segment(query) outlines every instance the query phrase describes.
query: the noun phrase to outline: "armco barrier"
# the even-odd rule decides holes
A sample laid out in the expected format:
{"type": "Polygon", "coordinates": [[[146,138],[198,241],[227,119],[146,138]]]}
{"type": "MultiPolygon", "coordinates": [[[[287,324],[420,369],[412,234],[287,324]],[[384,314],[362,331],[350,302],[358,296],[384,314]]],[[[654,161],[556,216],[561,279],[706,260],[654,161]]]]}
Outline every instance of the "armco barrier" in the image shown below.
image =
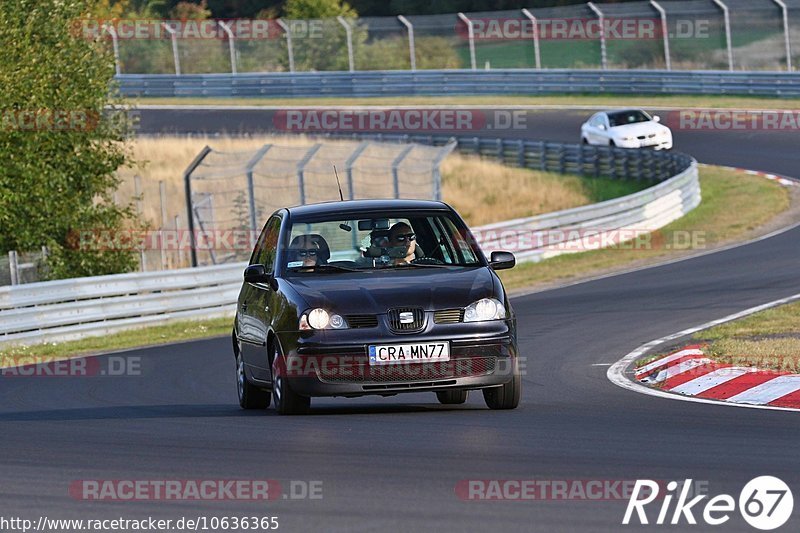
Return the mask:
{"type": "MultiPolygon", "coordinates": [[[[160,323],[173,319],[232,315],[242,281],[243,263],[209,267],[59,280],[0,288],[0,344],[11,343],[28,344],[49,341],[61,341],[160,323]]],[[[534,261],[580,248],[571,245],[589,232],[630,229],[638,231],[658,229],[688,212],[700,203],[700,188],[696,161],[686,155],[546,143],[559,157],[549,157],[545,149],[537,161],[540,166],[552,164],[571,171],[613,167],[628,177],[637,173],[647,161],[651,164],[651,179],[660,180],[657,185],[630,195],[600,203],[523,219],[518,219],[472,228],[485,253],[506,248],[509,241],[514,243],[512,250],[521,261],[534,261]],[[528,238],[538,232],[548,232],[548,240],[543,244],[528,238]],[[675,171],[670,178],[659,172],[675,171]]],[[[507,157],[502,144],[493,143],[498,155],[507,157]]],[[[523,144],[522,159],[529,162],[531,158],[523,144]]],[[[479,142],[473,148],[481,151],[479,142]]]]}
{"type": "Polygon", "coordinates": [[[534,95],[557,94],[638,94],[735,95],[789,97],[800,97],[800,72],[657,71],[653,70],[567,70],[500,69],[496,70],[455,70],[269,73],[186,75],[144,75],[126,74],[117,76],[121,91],[125,96],[160,97],[376,97],[423,95],[534,95]]]}

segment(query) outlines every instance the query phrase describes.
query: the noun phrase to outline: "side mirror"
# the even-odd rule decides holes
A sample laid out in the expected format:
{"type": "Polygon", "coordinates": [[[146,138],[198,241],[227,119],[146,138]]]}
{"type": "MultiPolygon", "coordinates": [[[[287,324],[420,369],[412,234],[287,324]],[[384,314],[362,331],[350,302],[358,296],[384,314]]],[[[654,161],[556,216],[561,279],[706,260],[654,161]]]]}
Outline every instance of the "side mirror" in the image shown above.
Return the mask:
{"type": "Polygon", "coordinates": [[[606,130],[606,126],[604,124],[600,124],[596,127],[598,127],[598,129],[602,130],[606,130]]]}
{"type": "Polygon", "coordinates": [[[490,266],[495,270],[500,270],[513,268],[515,266],[516,262],[515,256],[511,252],[503,251],[495,251],[491,253],[490,262],[490,266]]]}
{"type": "Polygon", "coordinates": [[[660,120],[660,116],[656,115],[653,116],[653,121],[659,123],[661,119],[660,120]]]}
{"type": "Polygon", "coordinates": [[[266,271],[264,265],[259,264],[255,264],[247,267],[244,271],[244,281],[250,283],[268,283],[271,279],[270,275],[266,271]]]}

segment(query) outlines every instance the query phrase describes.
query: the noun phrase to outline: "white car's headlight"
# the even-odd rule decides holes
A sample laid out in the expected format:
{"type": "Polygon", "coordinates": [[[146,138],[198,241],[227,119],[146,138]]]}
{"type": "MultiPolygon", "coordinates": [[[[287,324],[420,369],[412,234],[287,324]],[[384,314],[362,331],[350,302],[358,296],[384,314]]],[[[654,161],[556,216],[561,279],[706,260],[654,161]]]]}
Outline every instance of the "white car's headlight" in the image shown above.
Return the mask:
{"type": "Polygon", "coordinates": [[[305,313],[300,317],[299,326],[299,330],[322,329],[343,329],[347,328],[347,324],[342,316],[334,313],[330,313],[324,309],[320,308],[315,308],[305,313]]]}
{"type": "Polygon", "coordinates": [[[464,315],[464,322],[473,322],[506,319],[506,313],[504,305],[496,299],[492,298],[484,298],[473,303],[466,307],[464,315]]]}

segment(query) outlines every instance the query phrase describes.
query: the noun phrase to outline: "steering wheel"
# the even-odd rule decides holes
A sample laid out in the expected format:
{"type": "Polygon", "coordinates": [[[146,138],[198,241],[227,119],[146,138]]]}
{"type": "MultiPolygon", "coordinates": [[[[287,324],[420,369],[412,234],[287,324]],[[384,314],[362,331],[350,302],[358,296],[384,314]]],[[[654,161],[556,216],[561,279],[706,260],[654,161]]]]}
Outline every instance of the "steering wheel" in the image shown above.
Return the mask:
{"type": "Polygon", "coordinates": [[[420,257],[422,258],[417,258],[411,261],[410,260],[410,264],[431,265],[444,265],[445,263],[438,259],[431,257],[420,257]]]}

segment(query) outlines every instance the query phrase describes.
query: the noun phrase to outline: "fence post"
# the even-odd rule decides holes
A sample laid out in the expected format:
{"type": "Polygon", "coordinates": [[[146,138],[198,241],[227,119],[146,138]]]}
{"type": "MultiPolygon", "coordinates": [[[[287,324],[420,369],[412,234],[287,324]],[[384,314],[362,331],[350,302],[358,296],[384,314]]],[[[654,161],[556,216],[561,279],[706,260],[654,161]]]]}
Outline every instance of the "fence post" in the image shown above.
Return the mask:
{"type": "Polygon", "coordinates": [[[273,144],[266,144],[260,148],[246,165],[246,175],[248,191],[249,219],[250,235],[250,244],[254,247],[258,232],[257,212],[255,202],[254,179],[253,170],[256,164],[261,161],[267,152],[272,148],[273,144]]]}
{"type": "Polygon", "coordinates": [[[471,70],[476,70],[476,57],[475,48],[474,29],[471,21],[463,12],[459,12],[458,15],[459,19],[463,21],[467,25],[468,33],[468,38],[470,54],[471,70]]]}
{"type": "Polygon", "coordinates": [[[300,204],[304,206],[306,202],[305,185],[305,180],[304,173],[305,167],[308,163],[322,146],[322,143],[317,143],[309,149],[297,165],[297,171],[298,183],[300,198],[300,204]]]}
{"type": "Polygon", "coordinates": [[[605,17],[601,10],[592,2],[588,2],[588,7],[598,16],[600,28],[601,62],[601,68],[606,71],[607,68],[607,57],[606,40],[605,17]]]}
{"type": "Polygon", "coordinates": [[[455,149],[458,144],[456,137],[451,137],[445,145],[440,150],[432,162],[432,168],[434,191],[434,200],[441,201],[442,194],[441,191],[441,175],[440,166],[445,157],[446,157],[455,149]]]}
{"type": "Polygon", "coordinates": [[[13,250],[8,252],[9,263],[9,267],[11,282],[11,286],[19,284],[19,278],[18,265],[17,252],[13,250]]]}
{"type": "Polygon", "coordinates": [[[407,28],[409,39],[409,53],[411,70],[415,72],[416,68],[415,48],[414,31],[413,26],[407,18],[402,15],[398,15],[398,20],[407,28]]]}
{"type": "Polygon", "coordinates": [[[191,249],[190,250],[191,264],[192,268],[197,266],[196,236],[194,232],[194,221],[192,205],[191,176],[194,171],[211,151],[210,147],[206,145],[198,154],[183,173],[186,200],[187,214],[187,223],[190,236],[191,249]]]}
{"type": "Polygon", "coordinates": [[[788,8],[786,4],[783,0],[772,0],[782,9],[782,14],[784,31],[785,47],[787,59],[787,71],[790,72],[792,71],[791,42],[790,35],[790,30],[788,12],[788,8]]]}
{"type": "Polygon", "coordinates": [[[341,16],[337,16],[337,21],[345,28],[347,44],[348,55],[349,69],[350,73],[354,71],[354,59],[352,37],[352,29],[345,19],[341,16]]]}
{"type": "Polygon", "coordinates": [[[348,189],[348,197],[351,201],[355,198],[353,172],[353,167],[357,159],[371,143],[365,141],[359,144],[347,159],[345,162],[345,169],[347,177],[348,189]]]}
{"type": "Polygon", "coordinates": [[[166,227],[167,222],[166,203],[166,190],[164,180],[159,180],[159,193],[161,217],[161,227],[159,231],[159,243],[161,254],[161,270],[167,270],[167,259],[165,245],[164,230],[166,227]]]}
{"type": "Polygon", "coordinates": [[[533,37],[535,60],[536,68],[541,70],[540,42],[540,39],[538,27],[538,23],[536,17],[526,8],[524,8],[520,11],[531,21],[533,28],[533,37]]]}
{"type": "Polygon", "coordinates": [[[289,64],[289,68],[290,72],[295,72],[295,65],[294,61],[292,40],[290,27],[281,19],[279,17],[275,22],[283,29],[287,44],[287,51],[289,64]]]}
{"type": "Polygon", "coordinates": [[[121,73],[120,55],[119,50],[118,35],[113,25],[107,24],[103,24],[103,30],[107,32],[111,36],[112,42],[113,52],[115,64],[115,71],[116,75],[120,75],[121,73]]]}
{"type": "Polygon", "coordinates": [[[398,170],[399,166],[405,158],[413,149],[416,145],[411,144],[403,149],[395,158],[392,162],[391,167],[393,182],[394,198],[400,198],[399,181],[399,175],[398,170]]]}
{"type": "Polygon", "coordinates": [[[181,70],[178,50],[177,37],[177,32],[172,28],[165,22],[161,25],[170,33],[172,46],[173,55],[175,71],[175,75],[181,75],[181,70]]]}
{"type": "Polygon", "coordinates": [[[729,11],[729,10],[726,4],[723,3],[722,0],[712,0],[721,9],[723,13],[725,29],[728,59],[729,67],[729,71],[733,71],[734,69],[732,45],[729,11]]]}
{"type": "MultiPolygon", "coordinates": [[[[135,174],[134,179],[134,193],[136,200],[136,212],[138,217],[142,216],[143,206],[143,194],[141,182],[141,176],[135,174]]],[[[143,248],[139,248],[140,262],[140,268],[142,272],[145,272],[147,266],[145,253],[143,248]]]]}
{"type": "Polygon", "coordinates": [[[231,30],[227,24],[223,21],[219,21],[219,24],[227,34],[229,43],[229,50],[231,67],[231,71],[232,75],[236,75],[237,73],[236,57],[235,48],[234,36],[231,30]]]}
{"type": "Polygon", "coordinates": [[[667,15],[665,9],[655,0],[650,0],[651,5],[660,13],[664,49],[666,70],[671,70],[671,57],[669,45],[669,35],[667,15]]]}

